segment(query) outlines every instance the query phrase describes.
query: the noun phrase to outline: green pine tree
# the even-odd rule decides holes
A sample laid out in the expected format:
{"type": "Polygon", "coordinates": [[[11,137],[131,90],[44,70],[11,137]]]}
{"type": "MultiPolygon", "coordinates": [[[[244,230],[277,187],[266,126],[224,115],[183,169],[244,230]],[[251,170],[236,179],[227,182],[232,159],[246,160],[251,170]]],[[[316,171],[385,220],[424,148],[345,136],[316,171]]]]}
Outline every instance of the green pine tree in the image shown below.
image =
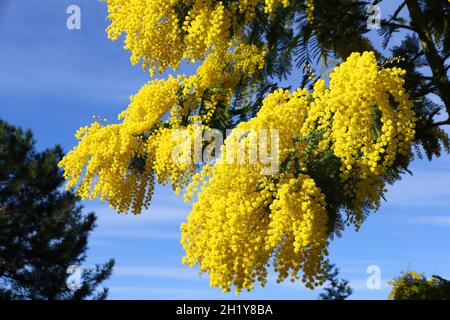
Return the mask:
{"type": "Polygon", "coordinates": [[[349,285],[349,281],[344,279],[339,279],[339,269],[333,264],[329,264],[328,267],[326,279],[326,285],[323,292],[319,296],[319,300],[345,300],[353,293],[353,289],[349,285]]]}
{"type": "Polygon", "coordinates": [[[38,153],[34,147],[35,142],[30,131],[25,132],[0,120],[0,299],[106,299],[108,290],[104,288],[98,289],[99,285],[111,275],[114,264],[113,260],[83,271],[80,286],[72,290],[68,288],[67,281],[70,276],[67,270],[71,265],[79,266],[85,261],[89,234],[95,227],[96,217],[94,213],[82,214],[82,207],[78,204],[79,200],[73,193],[60,191],[64,180],[57,164],[63,156],[62,149],[58,146],[38,153]]]}

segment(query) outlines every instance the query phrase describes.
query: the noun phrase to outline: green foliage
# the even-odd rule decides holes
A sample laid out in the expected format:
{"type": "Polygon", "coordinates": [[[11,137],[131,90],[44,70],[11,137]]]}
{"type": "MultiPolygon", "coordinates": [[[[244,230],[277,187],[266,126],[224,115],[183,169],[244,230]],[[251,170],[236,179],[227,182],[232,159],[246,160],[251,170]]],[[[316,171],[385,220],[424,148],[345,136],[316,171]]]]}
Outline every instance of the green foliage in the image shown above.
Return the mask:
{"type": "Polygon", "coordinates": [[[366,7],[371,3],[367,1],[340,0],[314,0],[314,19],[312,23],[305,23],[301,26],[296,54],[298,66],[302,67],[304,63],[311,63],[313,58],[317,63],[319,58],[323,58],[326,62],[327,58],[332,57],[338,57],[344,59],[354,52],[372,51],[376,52],[373,46],[365,35],[369,30],[366,26],[368,16],[366,12],[366,7]]]}
{"type": "Polygon", "coordinates": [[[329,264],[328,266],[326,280],[327,285],[324,289],[324,292],[319,295],[319,300],[345,300],[353,293],[353,289],[349,285],[349,281],[344,279],[339,279],[339,269],[333,264],[329,264]]]}
{"type": "Polygon", "coordinates": [[[81,288],[74,291],[68,288],[66,282],[69,276],[66,269],[72,265],[80,265],[85,261],[89,233],[94,229],[96,218],[94,213],[82,214],[82,207],[78,204],[79,200],[72,192],[62,192],[61,187],[64,181],[57,164],[63,155],[59,146],[38,153],[34,148],[34,141],[30,131],[25,132],[0,120],[0,299],[104,299],[107,295],[107,289],[97,290],[98,286],[111,275],[114,261],[110,260],[106,263],[83,271],[81,288]]]}

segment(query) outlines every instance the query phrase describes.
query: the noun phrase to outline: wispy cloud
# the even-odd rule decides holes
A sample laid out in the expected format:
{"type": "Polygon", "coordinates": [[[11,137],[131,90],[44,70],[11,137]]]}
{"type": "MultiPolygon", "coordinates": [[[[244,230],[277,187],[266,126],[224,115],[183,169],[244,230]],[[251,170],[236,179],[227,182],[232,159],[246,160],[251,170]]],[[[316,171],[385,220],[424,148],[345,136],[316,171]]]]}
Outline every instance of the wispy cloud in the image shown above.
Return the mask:
{"type": "Polygon", "coordinates": [[[89,242],[89,247],[102,247],[109,246],[113,243],[111,241],[103,240],[100,239],[96,240],[95,239],[90,241],[89,242]]]}
{"type": "Polygon", "coordinates": [[[433,216],[423,216],[417,217],[414,221],[415,223],[431,225],[435,226],[450,227],[450,215],[445,216],[443,215],[435,215],[433,216]]]}
{"type": "Polygon", "coordinates": [[[0,23],[2,30],[2,49],[0,53],[0,66],[5,76],[0,76],[0,94],[4,97],[18,97],[30,99],[49,95],[53,99],[64,97],[69,101],[57,107],[63,107],[74,100],[88,101],[97,104],[104,104],[110,108],[124,108],[116,104],[127,102],[129,95],[135,93],[150,77],[138,68],[132,68],[129,62],[129,53],[123,50],[120,42],[113,43],[108,40],[105,30],[106,22],[106,6],[98,1],[82,1],[82,30],[71,31],[67,29],[65,23],[67,17],[65,9],[71,3],[53,0],[54,4],[41,5],[22,1],[22,4],[5,6],[0,9],[3,13],[0,23]],[[114,46],[114,50],[105,53],[107,46],[114,46]]]}
{"type": "Polygon", "coordinates": [[[135,215],[131,213],[125,214],[120,214],[106,204],[98,201],[85,203],[85,207],[86,211],[91,211],[95,212],[98,218],[98,225],[101,227],[131,227],[163,225],[173,227],[178,230],[180,224],[185,221],[187,216],[190,211],[190,206],[183,201],[183,197],[176,196],[170,188],[166,186],[157,186],[153,198],[151,205],[149,209],[144,209],[141,214],[135,215]]]}
{"type": "Polygon", "coordinates": [[[154,293],[161,294],[159,293],[182,294],[188,296],[193,293],[202,294],[208,295],[211,292],[208,290],[204,290],[188,288],[173,288],[161,287],[139,286],[111,286],[109,291],[116,293],[154,293]]]}
{"type": "Polygon", "coordinates": [[[381,284],[380,289],[370,289],[367,285],[367,279],[352,279],[354,280],[349,280],[349,284],[352,289],[360,291],[370,291],[374,292],[379,291],[384,291],[390,289],[390,285],[388,284],[388,280],[381,281],[381,284]]]}
{"type": "Polygon", "coordinates": [[[173,279],[198,280],[199,278],[198,271],[192,269],[187,266],[183,267],[157,266],[117,266],[114,271],[114,275],[120,277],[131,277],[156,278],[173,279]]]}
{"type": "Polygon", "coordinates": [[[180,228],[181,224],[186,221],[186,217],[190,210],[189,206],[183,202],[183,198],[175,196],[169,188],[158,186],[152,203],[150,209],[143,211],[140,215],[128,214],[120,214],[106,204],[103,204],[97,201],[85,203],[85,212],[92,211],[96,213],[97,219],[97,228],[93,236],[95,240],[106,240],[110,241],[116,239],[139,239],[174,240],[179,241],[181,233],[180,228]]]}
{"type": "Polygon", "coordinates": [[[122,227],[118,227],[98,228],[95,233],[93,237],[95,240],[102,239],[141,239],[174,240],[180,241],[180,232],[174,231],[162,231],[154,228],[136,227],[129,227],[126,226],[122,227]]]}
{"type": "Polygon", "coordinates": [[[91,210],[95,212],[98,218],[99,224],[111,226],[123,226],[125,225],[136,226],[144,224],[149,225],[178,225],[185,220],[189,209],[168,204],[167,206],[153,205],[151,210],[147,210],[138,215],[128,214],[119,214],[112,209],[110,209],[107,205],[96,207],[86,207],[86,210],[91,210]]]}
{"type": "Polygon", "coordinates": [[[409,207],[424,206],[428,208],[446,205],[450,205],[450,171],[436,170],[428,170],[420,169],[418,170],[414,170],[414,176],[404,176],[403,180],[399,181],[393,186],[390,187],[387,196],[388,206],[394,206],[409,207]]]}

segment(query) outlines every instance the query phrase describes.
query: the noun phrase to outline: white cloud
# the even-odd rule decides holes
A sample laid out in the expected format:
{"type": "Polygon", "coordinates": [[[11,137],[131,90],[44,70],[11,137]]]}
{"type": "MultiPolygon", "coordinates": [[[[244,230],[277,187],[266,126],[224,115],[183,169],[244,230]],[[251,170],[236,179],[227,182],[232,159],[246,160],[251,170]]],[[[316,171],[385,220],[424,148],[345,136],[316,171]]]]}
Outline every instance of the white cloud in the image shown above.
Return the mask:
{"type": "Polygon", "coordinates": [[[99,240],[93,240],[89,241],[89,246],[92,247],[102,247],[109,246],[113,243],[111,241],[103,240],[97,239],[99,240]]]}
{"type": "Polygon", "coordinates": [[[419,206],[433,207],[446,205],[450,205],[450,171],[430,170],[418,169],[420,170],[413,170],[414,174],[413,176],[404,176],[401,181],[396,182],[394,186],[390,186],[387,195],[387,206],[400,206],[404,207],[419,206]]]}
{"type": "Polygon", "coordinates": [[[414,222],[421,224],[425,224],[437,226],[442,226],[446,227],[450,226],[450,215],[446,216],[436,215],[432,216],[421,216],[415,219],[414,222]]]}
{"type": "Polygon", "coordinates": [[[162,231],[154,228],[136,227],[130,227],[126,225],[122,227],[106,227],[98,228],[93,236],[96,240],[105,238],[118,239],[124,238],[129,239],[148,239],[171,240],[180,240],[180,232],[177,230],[162,231]]]}
{"type": "Polygon", "coordinates": [[[381,281],[381,288],[379,289],[369,289],[367,285],[367,279],[360,279],[356,280],[349,280],[349,284],[352,289],[359,291],[370,291],[374,292],[379,291],[384,291],[388,289],[390,289],[390,285],[389,285],[387,280],[381,281]]]}
{"type": "Polygon", "coordinates": [[[183,267],[152,266],[117,266],[114,271],[114,276],[125,277],[133,276],[134,277],[156,278],[173,279],[198,280],[199,278],[198,271],[192,269],[187,266],[183,267]]]}
{"type": "Polygon", "coordinates": [[[145,211],[138,215],[128,214],[119,214],[105,204],[105,205],[93,208],[88,206],[85,210],[91,210],[95,212],[98,218],[98,223],[104,225],[112,226],[117,225],[123,226],[124,224],[135,225],[149,224],[168,225],[178,225],[185,221],[188,210],[187,208],[181,208],[175,205],[173,206],[168,205],[166,206],[152,206],[152,209],[145,211]]]}
{"type": "Polygon", "coordinates": [[[141,239],[180,240],[180,227],[182,223],[186,221],[186,217],[190,210],[188,205],[184,203],[182,199],[171,194],[168,188],[159,186],[153,200],[150,209],[143,211],[140,215],[128,214],[119,214],[105,203],[96,202],[92,203],[85,203],[85,212],[92,211],[96,213],[98,226],[93,235],[95,239],[114,239],[118,238],[125,239],[141,239]]]}
{"type": "Polygon", "coordinates": [[[119,214],[113,209],[109,207],[107,203],[101,203],[98,201],[84,203],[86,211],[92,211],[96,213],[99,227],[136,227],[161,225],[173,227],[175,231],[179,231],[180,224],[185,221],[191,207],[183,201],[183,197],[174,195],[173,191],[169,187],[158,185],[149,209],[144,209],[142,213],[135,215],[131,213],[125,214],[119,214]]]}
{"type": "Polygon", "coordinates": [[[110,292],[109,298],[114,300],[115,299],[171,299],[193,300],[204,299],[235,299],[239,297],[224,295],[219,291],[215,292],[214,290],[191,288],[183,288],[143,286],[122,286],[109,286],[110,292]]]}
{"type": "Polygon", "coordinates": [[[110,291],[114,293],[131,293],[129,294],[138,293],[162,293],[181,294],[185,294],[187,299],[192,293],[203,294],[207,294],[211,292],[207,290],[203,290],[188,288],[184,289],[178,288],[155,287],[143,286],[110,286],[110,291]]]}

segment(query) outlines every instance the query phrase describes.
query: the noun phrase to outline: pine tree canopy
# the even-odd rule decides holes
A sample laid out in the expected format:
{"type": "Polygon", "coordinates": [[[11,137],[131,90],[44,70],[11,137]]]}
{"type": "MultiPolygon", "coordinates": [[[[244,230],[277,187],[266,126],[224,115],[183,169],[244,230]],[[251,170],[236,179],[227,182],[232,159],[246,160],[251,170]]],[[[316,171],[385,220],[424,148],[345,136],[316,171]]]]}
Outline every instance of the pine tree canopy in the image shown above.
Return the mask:
{"type": "Polygon", "coordinates": [[[327,285],[323,290],[323,292],[319,295],[319,299],[324,300],[344,300],[348,298],[353,293],[353,289],[349,285],[349,281],[344,279],[339,279],[339,269],[333,264],[328,264],[328,272],[326,277],[327,285]]]}
{"type": "Polygon", "coordinates": [[[59,299],[104,299],[107,295],[107,289],[98,289],[99,285],[111,275],[114,263],[113,259],[104,264],[83,270],[80,285],[76,288],[68,288],[68,267],[81,265],[85,261],[89,235],[95,227],[95,213],[83,214],[78,197],[70,191],[62,191],[64,180],[61,170],[56,166],[63,156],[61,148],[57,146],[40,152],[36,151],[32,133],[10,125],[0,119],[0,299],[59,299]]]}

